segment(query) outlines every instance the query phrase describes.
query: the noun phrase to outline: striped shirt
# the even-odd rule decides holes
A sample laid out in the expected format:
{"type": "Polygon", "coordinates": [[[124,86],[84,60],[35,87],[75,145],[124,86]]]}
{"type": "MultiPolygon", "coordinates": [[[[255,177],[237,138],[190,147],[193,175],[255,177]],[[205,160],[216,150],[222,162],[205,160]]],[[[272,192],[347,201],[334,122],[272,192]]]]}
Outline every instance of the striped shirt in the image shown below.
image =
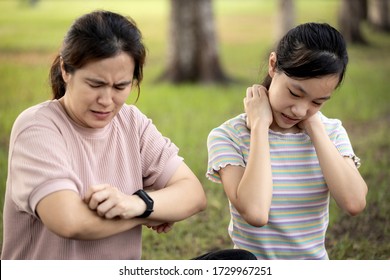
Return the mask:
{"type": "MultiPolygon", "coordinates": [[[[269,217],[268,224],[262,227],[255,227],[248,224],[240,215],[233,205],[229,203],[231,215],[231,219],[228,231],[235,247],[251,251],[259,259],[329,259],[324,245],[325,235],[329,220],[329,192],[323,176],[315,150],[310,138],[306,133],[280,133],[269,130],[269,137],[273,184],[273,194],[269,217]]],[[[211,131],[208,138],[208,149],[209,155],[207,177],[213,182],[222,183],[218,171],[228,165],[232,165],[245,167],[248,160],[250,143],[250,132],[246,126],[246,114],[241,114],[211,131]]],[[[329,119],[319,112],[322,121],[332,142],[343,156],[354,156],[348,135],[339,120],[329,119]]]]}

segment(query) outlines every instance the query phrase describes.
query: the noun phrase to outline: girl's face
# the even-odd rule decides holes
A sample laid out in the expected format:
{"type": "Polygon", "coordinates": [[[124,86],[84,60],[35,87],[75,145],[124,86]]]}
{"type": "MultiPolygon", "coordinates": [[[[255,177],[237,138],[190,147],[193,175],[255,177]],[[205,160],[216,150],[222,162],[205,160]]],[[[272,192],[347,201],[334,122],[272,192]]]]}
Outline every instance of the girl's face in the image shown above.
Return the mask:
{"type": "Polygon", "coordinates": [[[81,126],[89,128],[103,128],[114,118],[121,108],[130,94],[132,83],[135,64],[133,58],[123,52],[113,57],[91,62],[71,74],[65,71],[62,62],[61,65],[62,75],[66,85],[66,93],[60,100],[71,119],[81,126]]]}
{"type": "Polygon", "coordinates": [[[272,53],[270,57],[269,70],[269,74],[273,78],[268,92],[270,104],[273,114],[273,122],[270,127],[272,130],[286,133],[289,132],[294,133],[300,131],[298,123],[309,118],[318,112],[326,101],[329,100],[339,81],[338,75],[329,75],[317,78],[301,79],[296,79],[289,77],[284,73],[275,71],[276,54],[272,53]]]}

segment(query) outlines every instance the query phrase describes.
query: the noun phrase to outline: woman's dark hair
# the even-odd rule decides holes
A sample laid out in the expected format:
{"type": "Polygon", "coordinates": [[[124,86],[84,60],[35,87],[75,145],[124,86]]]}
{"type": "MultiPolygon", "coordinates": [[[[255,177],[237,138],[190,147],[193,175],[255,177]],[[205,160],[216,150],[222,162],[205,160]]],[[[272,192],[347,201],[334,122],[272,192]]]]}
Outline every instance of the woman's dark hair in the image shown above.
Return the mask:
{"type": "MultiPolygon", "coordinates": [[[[340,85],[344,77],[348,60],[348,56],[345,42],[341,34],[334,28],[328,24],[324,23],[304,23],[292,29],[282,38],[277,46],[276,53],[276,71],[285,73],[287,76],[298,79],[303,79],[319,77],[334,74],[339,74],[339,82],[336,87],[340,85]]],[[[263,81],[263,85],[268,89],[271,83],[272,79],[268,74],[263,81]]]]}
{"type": "Polygon", "coordinates": [[[84,15],[77,19],[70,28],[64,39],[60,53],[55,59],[51,67],[50,74],[50,79],[53,95],[53,99],[58,99],[65,95],[66,86],[61,74],[61,69],[60,64],[62,59],[65,71],[69,73],[73,73],[84,66],[88,63],[98,60],[112,57],[122,52],[126,53],[133,58],[135,64],[134,75],[139,96],[140,90],[140,84],[143,78],[143,66],[145,62],[146,51],[142,41],[142,36],[134,21],[130,18],[108,11],[95,11],[84,15]]]}

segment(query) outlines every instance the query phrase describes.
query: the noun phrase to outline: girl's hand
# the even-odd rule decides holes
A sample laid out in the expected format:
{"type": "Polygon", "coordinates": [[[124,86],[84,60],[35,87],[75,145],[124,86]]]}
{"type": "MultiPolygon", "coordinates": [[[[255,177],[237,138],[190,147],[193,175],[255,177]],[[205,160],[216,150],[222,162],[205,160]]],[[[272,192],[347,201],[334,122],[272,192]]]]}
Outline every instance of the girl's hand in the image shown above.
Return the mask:
{"type": "Polygon", "coordinates": [[[319,128],[323,126],[323,125],[320,118],[318,112],[310,117],[298,123],[298,127],[303,130],[304,130],[311,136],[312,131],[313,133],[313,128],[319,128]]]}
{"type": "Polygon", "coordinates": [[[138,196],[134,195],[128,195],[123,193],[116,188],[110,185],[106,184],[101,184],[92,186],[88,189],[84,199],[85,202],[91,210],[95,210],[99,216],[106,217],[104,218],[111,219],[117,217],[125,219],[130,219],[140,215],[145,211],[146,207],[145,203],[138,196]]]}
{"type": "Polygon", "coordinates": [[[266,88],[260,85],[253,85],[252,87],[248,87],[246,92],[246,96],[244,99],[244,105],[245,111],[247,115],[247,125],[248,129],[251,129],[258,125],[262,124],[268,127],[272,124],[273,119],[272,112],[268,97],[268,92],[266,88]]]}

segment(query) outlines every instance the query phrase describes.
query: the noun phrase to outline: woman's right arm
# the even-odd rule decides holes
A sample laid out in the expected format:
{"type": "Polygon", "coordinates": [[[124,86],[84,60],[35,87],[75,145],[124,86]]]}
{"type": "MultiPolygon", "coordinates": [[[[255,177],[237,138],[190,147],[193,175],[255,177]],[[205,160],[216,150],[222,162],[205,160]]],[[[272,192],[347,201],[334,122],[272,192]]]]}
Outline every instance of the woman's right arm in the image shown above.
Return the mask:
{"type": "Polygon", "coordinates": [[[247,122],[248,126],[251,130],[251,135],[249,157],[246,167],[228,165],[219,171],[224,189],[230,201],[239,212],[242,217],[251,225],[260,227],[268,224],[268,218],[272,197],[272,175],[268,134],[269,127],[272,122],[272,113],[265,88],[257,85],[247,89],[247,94],[244,100],[245,108],[247,115],[247,122]]]}
{"type": "Polygon", "coordinates": [[[96,211],[90,210],[87,205],[76,192],[69,190],[61,190],[48,195],[41,200],[38,204],[36,210],[37,213],[44,225],[50,230],[60,236],[65,238],[87,240],[92,240],[104,238],[123,232],[142,224],[146,222],[144,219],[106,219],[98,215],[96,211]]]}

